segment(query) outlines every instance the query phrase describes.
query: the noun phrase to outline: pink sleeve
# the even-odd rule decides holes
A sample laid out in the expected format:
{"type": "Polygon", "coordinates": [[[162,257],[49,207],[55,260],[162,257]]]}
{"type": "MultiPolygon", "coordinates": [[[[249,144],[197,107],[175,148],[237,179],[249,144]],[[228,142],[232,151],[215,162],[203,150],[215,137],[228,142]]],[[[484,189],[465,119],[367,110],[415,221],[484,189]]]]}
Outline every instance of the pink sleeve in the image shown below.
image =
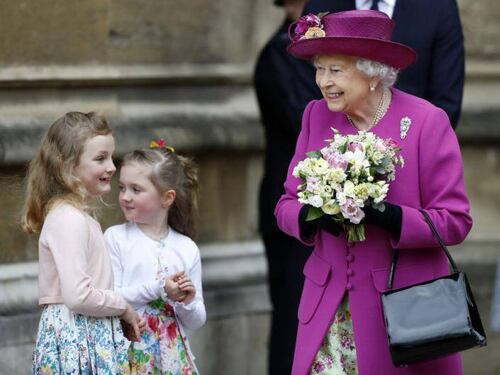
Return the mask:
{"type": "Polygon", "coordinates": [[[306,107],[303,114],[301,131],[298,138],[294,155],[289,165],[287,176],[284,186],[284,193],[279,200],[275,209],[275,213],[278,227],[284,232],[296,238],[307,245],[314,245],[314,238],[307,240],[301,236],[299,225],[299,213],[303,205],[297,201],[297,187],[301,181],[292,175],[294,167],[298,164],[299,161],[303,160],[307,157],[306,152],[313,151],[307,149],[309,140],[310,116],[311,110],[314,105],[315,101],[311,101],[306,107]]]}
{"type": "MultiPolygon", "coordinates": [[[[439,109],[430,114],[420,135],[418,156],[419,162],[420,187],[422,208],[428,213],[446,245],[455,245],[462,242],[466,237],[472,226],[472,219],[469,213],[469,203],[464,186],[463,167],[459,144],[445,112],[439,109]]],[[[439,246],[418,208],[406,206],[402,206],[403,217],[401,235],[398,242],[393,241],[393,246],[400,249],[409,248],[425,248],[439,246]]]]}
{"type": "Polygon", "coordinates": [[[120,315],[126,310],[126,303],[124,299],[112,290],[95,288],[91,277],[87,272],[88,268],[92,266],[87,258],[87,248],[89,243],[90,233],[89,224],[83,214],[76,209],[65,207],[61,212],[48,218],[47,242],[55,262],[59,278],[62,297],[65,305],[72,311],[86,315],[99,317],[120,315]]]}

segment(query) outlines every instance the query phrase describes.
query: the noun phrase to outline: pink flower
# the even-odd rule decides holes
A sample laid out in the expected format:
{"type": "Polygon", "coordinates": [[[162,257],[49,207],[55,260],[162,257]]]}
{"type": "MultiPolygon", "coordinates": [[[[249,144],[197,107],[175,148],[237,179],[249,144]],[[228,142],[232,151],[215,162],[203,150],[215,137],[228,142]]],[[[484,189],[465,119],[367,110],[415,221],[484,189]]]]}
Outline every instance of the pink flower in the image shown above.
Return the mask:
{"type": "Polygon", "coordinates": [[[309,27],[309,26],[306,20],[302,18],[297,21],[297,23],[295,29],[295,35],[300,37],[300,36],[304,35],[307,31],[309,27]]]}
{"type": "Polygon", "coordinates": [[[397,142],[390,138],[388,139],[383,140],[385,141],[385,145],[389,148],[399,148],[399,146],[397,142]]]}
{"type": "Polygon", "coordinates": [[[341,338],[341,346],[345,349],[349,349],[351,347],[351,343],[350,336],[346,334],[343,334],[341,338]]]}
{"type": "Polygon", "coordinates": [[[325,358],[325,362],[329,369],[330,368],[331,368],[333,364],[333,359],[331,355],[327,355],[325,358]]]}
{"type": "Polygon", "coordinates": [[[364,152],[364,148],[363,144],[356,142],[350,142],[347,147],[349,151],[354,152],[357,150],[364,152]]]}
{"type": "Polygon", "coordinates": [[[317,16],[311,13],[309,14],[304,16],[299,19],[296,24],[294,31],[294,38],[293,36],[294,41],[296,41],[302,39],[307,31],[308,31],[310,27],[321,27],[321,19],[317,16]]]}
{"type": "Polygon", "coordinates": [[[312,366],[314,367],[314,371],[318,373],[324,371],[324,367],[322,363],[321,362],[317,362],[312,366]]]}
{"type": "Polygon", "coordinates": [[[339,168],[343,170],[344,171],[346,171],[348,164],[348,163],[345,159],[342,154],[338,152],[334,152],[325,156],[326,159],[332,168],[339,168]]]}
{"type": "Polygon", "coordinates": [[[314,191],[318,189],[319,189],[319,185],[320,179],[317,177],[313,177],[311,176],[306,178],[307,186],[306,190],[309,191],[314,191]]]}
{"type": "Polygon", "coordinates": [[[353,199],[349,198],[347,198],[345,204],[341,205],[340,208],[344,218],[348,218],[350,222],[354,224],[359,224],[364,217],[365,215],[361,208],[356,205],[353,199]]]}
{"type": "Polygon", "coordinates": [[[309,26],[321,26],[321,21],[319,17],[314,14],[310,13],[303,17],[309,26]]]}
{"type": "Polygon", "coordinates": [[[383,141],[377,141],[375,145],[376,150],[381,153],[385,153],[387,149],[387,147],[383,141]]]}

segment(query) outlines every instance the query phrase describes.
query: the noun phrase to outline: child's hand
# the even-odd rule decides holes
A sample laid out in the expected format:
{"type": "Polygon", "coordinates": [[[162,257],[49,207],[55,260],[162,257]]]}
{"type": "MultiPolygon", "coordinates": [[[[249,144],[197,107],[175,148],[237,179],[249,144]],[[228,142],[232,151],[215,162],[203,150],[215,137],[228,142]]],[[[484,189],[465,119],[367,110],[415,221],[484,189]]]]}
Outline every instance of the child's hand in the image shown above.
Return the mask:
{"type": "Polygon", "coordinates": [[[184,271],[180,271],[170,276],[166,277],[165,282],[164,290],[168,297],[169,298],[174,301],[179,301],[179,302],[183,301],[186,296],[186,292],[181,290],[179,287],[178,280],[184,275],[184,271]]]}
{"type": "Polygon", "coordinates": [[[185,304],[188,304],[193,301],[194,298],[196,293],[196,289],[194,285],[191,280],[190,280],[186,274],[184,274],[178,278],[177,282],[180,290],[186,294],[185,298],[181,301],[185,304]]]}
{"type": "MultiPolygon", "coordinates": [[[[141,337],[136,335],[135,331],[132,325],[126,322],[125,320],[121,319],[120,321],[125,337],[130,341],[135,342],[139,342],[141,339],[141,337]]],[[[145,331],[146,327],[146,320],[142,318],[141,319],[138,324],[139,329],[141,336],[144,331],[145,331]]]]}
{"type": "Polygon", "coordinates": [[[146,330],[147,328],[147,320],[142,317],[140,317],[140,319],[137,323],[141,337],[146,330]]]}
{"type": "Polygon", "coordinates": [[[146,321],[138,315],[136,311],[133,309],[131,305],[127,304],[126,310],[120,317],[124,322],[126,324],[123,324],[125,336],[131,341],[139,341],[142,334],[146,329],[146,321]]]}

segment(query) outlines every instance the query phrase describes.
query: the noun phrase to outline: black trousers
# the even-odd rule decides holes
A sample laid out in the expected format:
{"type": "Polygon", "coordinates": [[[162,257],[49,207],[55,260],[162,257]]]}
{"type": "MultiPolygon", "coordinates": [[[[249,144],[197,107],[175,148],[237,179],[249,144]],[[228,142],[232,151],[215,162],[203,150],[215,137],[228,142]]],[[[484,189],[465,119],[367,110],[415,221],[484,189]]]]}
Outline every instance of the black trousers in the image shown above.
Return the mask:
{"type": "Polygon", "coordinates": [[[264,235],[263,237],[268,265],[268,278],[270,297],[273,308],[269,344],[268,369],[270,375],[290,375],[292,367],[298,323],[297,313],[304,282],[303,269],[306,261],[312,252],[312,248],[304,245],[294,238],[280,232],[270,235],[264,235]]]}

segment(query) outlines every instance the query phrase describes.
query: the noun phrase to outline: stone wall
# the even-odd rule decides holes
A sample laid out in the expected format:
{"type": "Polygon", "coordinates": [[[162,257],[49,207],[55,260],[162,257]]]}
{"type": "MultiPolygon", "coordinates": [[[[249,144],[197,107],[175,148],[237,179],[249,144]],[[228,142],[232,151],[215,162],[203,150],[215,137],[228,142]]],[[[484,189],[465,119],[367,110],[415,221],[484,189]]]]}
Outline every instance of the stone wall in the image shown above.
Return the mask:
{"type": "Polygon", "coordinates": [[[102,65],[244,63],[251,62],[263,41],[274,28],[279,13],[267,0],[237,1],[226,0],[212,1],[197,0],[186,2],[166,0],[55,0],[21,1],[2,3],[0,31],[2,42],[1,66],[32,65],[44,67],[51,64],[64,65],[102,65]]]}

